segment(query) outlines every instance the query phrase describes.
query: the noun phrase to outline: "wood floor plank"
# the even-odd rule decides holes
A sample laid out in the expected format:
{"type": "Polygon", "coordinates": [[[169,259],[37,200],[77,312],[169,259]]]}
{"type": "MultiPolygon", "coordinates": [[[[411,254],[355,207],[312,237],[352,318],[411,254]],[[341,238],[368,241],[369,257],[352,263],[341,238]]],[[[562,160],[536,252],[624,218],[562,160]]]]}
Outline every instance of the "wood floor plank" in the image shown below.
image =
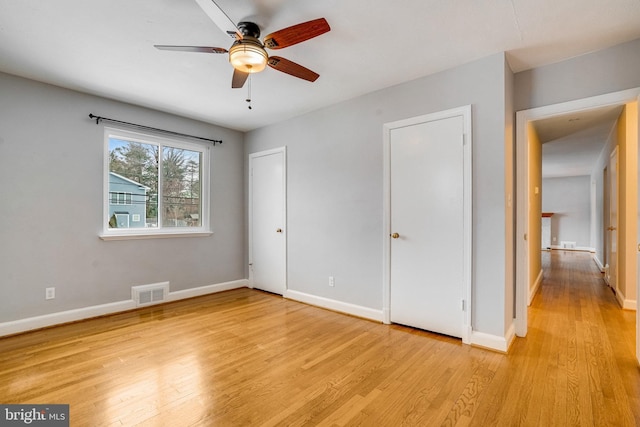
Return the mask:
{"type": "Polygon", "coordinates": [[[256,290],[240,289],[56,327],[0,339],[0,403],[69,403],[73,426],[270,426],[291,425],[362,426],[433,425],[456,426],[602,426],[640,426],[640,374],[635,357],[635,313],[621,310],[588,253],[554,251],[543,254],[544,280],[529,310],[528,337],[516,339],[507,355],[464,345],[456,339],[398,325],[383,325],[294,302],[256,290]]]}

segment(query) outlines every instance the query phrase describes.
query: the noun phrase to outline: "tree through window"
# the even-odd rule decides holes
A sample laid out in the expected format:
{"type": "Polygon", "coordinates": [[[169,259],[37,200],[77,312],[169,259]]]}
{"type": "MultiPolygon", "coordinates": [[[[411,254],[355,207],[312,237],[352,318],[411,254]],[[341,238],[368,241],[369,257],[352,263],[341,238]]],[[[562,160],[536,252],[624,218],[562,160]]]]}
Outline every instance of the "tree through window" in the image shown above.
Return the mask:
{"type": "Polygon", "coordinates": [[[108,156],[107,192],[106,229],[110,230],[126,228],[131,229],[143,229],[149,232],[155,230],[203,228],[203,219],[209,214],[205,210],[207,205],[203,199],[208,184],[205,179],[205,166],[208,162],[208,148],[199,145],[182,141],[167,140],[153,136],[107,129],[105,134],[108,156]]]}

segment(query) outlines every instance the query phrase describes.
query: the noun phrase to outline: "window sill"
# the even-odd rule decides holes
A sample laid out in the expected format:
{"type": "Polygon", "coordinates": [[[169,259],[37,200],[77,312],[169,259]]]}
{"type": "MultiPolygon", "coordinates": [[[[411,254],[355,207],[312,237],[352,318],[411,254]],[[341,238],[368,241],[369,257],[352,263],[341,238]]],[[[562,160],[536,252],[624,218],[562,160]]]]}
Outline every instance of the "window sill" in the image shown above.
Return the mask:
{"type": "Polygon", "coordinates": [[[191,232],[179,231],[171,232],[139,233],[104,233],[99,235],[99,238],[104,241],[127,240],[154,239],[171,238],[194,237],[208,237],[214,234],[213,232],[207,231],[197,231],[191,232]]]}

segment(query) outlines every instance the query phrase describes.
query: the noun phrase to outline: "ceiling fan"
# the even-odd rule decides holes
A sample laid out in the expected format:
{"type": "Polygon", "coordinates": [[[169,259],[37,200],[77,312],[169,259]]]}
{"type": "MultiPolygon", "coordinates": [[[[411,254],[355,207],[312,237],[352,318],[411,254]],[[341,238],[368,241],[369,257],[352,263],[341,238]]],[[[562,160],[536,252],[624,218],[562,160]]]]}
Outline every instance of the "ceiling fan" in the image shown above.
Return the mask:
{"type": "Polygon", "coordinates": [[[267,65],[274,69],[313,83],[319,76],[317,73],[287,59],[277,56],[269,56],[265,49],[282,49],[300,43],[330,31],[330,26],[324,18],[320,18],[285,28],[267,35],[261,43],[260,38],[260,29],[258,25],[252,22],[241,22],[236,25],[213,0],[195,0],[198,4],[215,24],[223,31],[236,40],[228,50],[220,47],[192,46],[154,45],[157,49],[164,50],[221,54],[228,53],[230,62],[234,68],[232,80],[232,88],[242,88],[250,74],[263,71],[267,65]]]}

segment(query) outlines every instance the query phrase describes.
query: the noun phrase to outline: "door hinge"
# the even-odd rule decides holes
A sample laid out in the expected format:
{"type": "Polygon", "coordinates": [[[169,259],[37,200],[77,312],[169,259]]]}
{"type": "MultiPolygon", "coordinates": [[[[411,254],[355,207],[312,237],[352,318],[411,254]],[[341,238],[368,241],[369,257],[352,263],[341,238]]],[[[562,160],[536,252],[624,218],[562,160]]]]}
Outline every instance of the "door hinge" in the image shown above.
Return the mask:
{"type": "Polygon", "coordinates": [[[525,233],[524,235],[524,239],[526,242],[527,238],[527,233],[525,233]]]}
{"type": "Polygon", "coordinates": [[[464,298],[462,301],[461,299],[461,305],[462,311],[466,311],[465,302],[464,298]]]}

